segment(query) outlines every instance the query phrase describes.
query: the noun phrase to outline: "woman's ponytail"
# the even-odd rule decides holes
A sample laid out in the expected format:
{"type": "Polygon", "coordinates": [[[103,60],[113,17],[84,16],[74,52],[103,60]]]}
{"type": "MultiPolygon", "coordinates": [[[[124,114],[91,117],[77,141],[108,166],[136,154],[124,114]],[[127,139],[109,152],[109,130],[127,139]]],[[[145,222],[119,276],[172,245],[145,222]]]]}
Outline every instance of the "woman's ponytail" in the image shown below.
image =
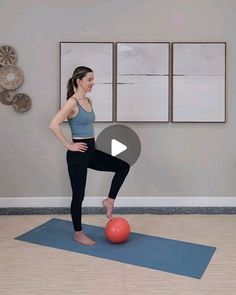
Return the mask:
{"type": "Polygon", "coordinates": [[[73,81],[73,77],[69,79],[67,85],[67,100],[74,94],[73,81]]]}

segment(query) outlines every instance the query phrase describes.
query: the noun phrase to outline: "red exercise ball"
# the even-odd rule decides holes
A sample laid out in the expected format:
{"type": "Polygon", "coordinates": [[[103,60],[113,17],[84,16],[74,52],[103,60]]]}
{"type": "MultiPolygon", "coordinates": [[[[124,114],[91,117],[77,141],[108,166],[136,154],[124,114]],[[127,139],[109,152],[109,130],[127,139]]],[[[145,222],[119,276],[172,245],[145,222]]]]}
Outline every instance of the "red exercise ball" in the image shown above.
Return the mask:
{"type": "Polygon", "coordinates": [[[129,238],[130,232],[130,225],[126,219],[122,217],[117,217],[112,220],[110,220],[108,221],[105,228],[105,232],[106,238],[110,241],[114,243],[120,243],[124,242],[129,238]]]}

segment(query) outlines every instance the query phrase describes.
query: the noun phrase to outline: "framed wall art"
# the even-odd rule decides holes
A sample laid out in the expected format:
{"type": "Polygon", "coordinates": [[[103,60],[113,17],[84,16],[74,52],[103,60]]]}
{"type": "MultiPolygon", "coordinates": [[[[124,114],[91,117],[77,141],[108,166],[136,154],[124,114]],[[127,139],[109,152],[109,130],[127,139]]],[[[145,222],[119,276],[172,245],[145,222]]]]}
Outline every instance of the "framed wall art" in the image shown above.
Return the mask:
{"type": "Polygon", "coordinates": [[[92,69],[94,73],[95,84],[91,92],[90,92],[85,95],[93,100],[93,108],[95,112],[96,118],[95,122],[113,122],[114,118],[113,114],[114,112],[114,105],[113,74],[114,42],[60,42],[60,107],[65,103],[67,91],[67,81],[72,77],[74,69],[79,66],[86,66],[92,69]]]}
{"type": "Polygon", "coordinates": [[[116,122],[169,122],[169,92],[170,69],[169,71],[170,46],[170,42],[117,42],[116,51],[116,122]]]}
{"type": "Polygon", "coordinates": [[[173,63],[172,70],[172,122],[226,122],[226,42],[172,42],[172,59],[173,63]]]}

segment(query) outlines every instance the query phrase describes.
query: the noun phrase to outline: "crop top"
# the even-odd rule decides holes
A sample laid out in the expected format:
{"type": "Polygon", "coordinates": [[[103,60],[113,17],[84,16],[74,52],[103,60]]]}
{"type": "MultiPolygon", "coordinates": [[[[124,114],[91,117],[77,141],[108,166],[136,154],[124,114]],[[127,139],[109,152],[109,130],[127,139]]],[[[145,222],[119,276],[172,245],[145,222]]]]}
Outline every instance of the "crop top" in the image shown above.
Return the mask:
{"type": "Polygon", "coordinates": [[[86,111],[79,103],[77,99],[73,97],[76,101],[79,109],[78,113],[75,117],[69,118],[68,117],[68,121],[71,131],[72,135],[72,139],[74,137],[94,137],[94,130],[93,123],[95,120],[95,115],[93,109],[93,107],[91,112],[86,111]]]}

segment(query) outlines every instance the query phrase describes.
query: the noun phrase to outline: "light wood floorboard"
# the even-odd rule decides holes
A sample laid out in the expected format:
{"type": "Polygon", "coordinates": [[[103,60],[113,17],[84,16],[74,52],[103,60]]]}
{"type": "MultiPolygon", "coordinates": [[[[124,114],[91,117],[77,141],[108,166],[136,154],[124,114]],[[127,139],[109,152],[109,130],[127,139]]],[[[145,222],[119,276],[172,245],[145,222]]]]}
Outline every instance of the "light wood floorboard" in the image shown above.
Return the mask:
{"type": "MultiPolygon", "coordinates": [[[[232,215],[154,215],[150,214],[140,215],[123,215],[130,223],[133,231],[178,240],[218,247],[206,271],[200,280],[160,271],[144,268],[73,252],[61,250],[15,240],[15,237],[53,218],[57,218],[71,221],[70,215],[36,215],[0,216],[0,295],[39,295],[43,294],[56,295],[84,294],[107,295],[130,295],[145,294],[152,295],[160,294],[205,295],[209,294],[220,295],[236,295],[236,216],[232,215]]],[[[107,220],[105,215],[83,215],[83,223],[101,226],[105,226],[107,220]]]]}

